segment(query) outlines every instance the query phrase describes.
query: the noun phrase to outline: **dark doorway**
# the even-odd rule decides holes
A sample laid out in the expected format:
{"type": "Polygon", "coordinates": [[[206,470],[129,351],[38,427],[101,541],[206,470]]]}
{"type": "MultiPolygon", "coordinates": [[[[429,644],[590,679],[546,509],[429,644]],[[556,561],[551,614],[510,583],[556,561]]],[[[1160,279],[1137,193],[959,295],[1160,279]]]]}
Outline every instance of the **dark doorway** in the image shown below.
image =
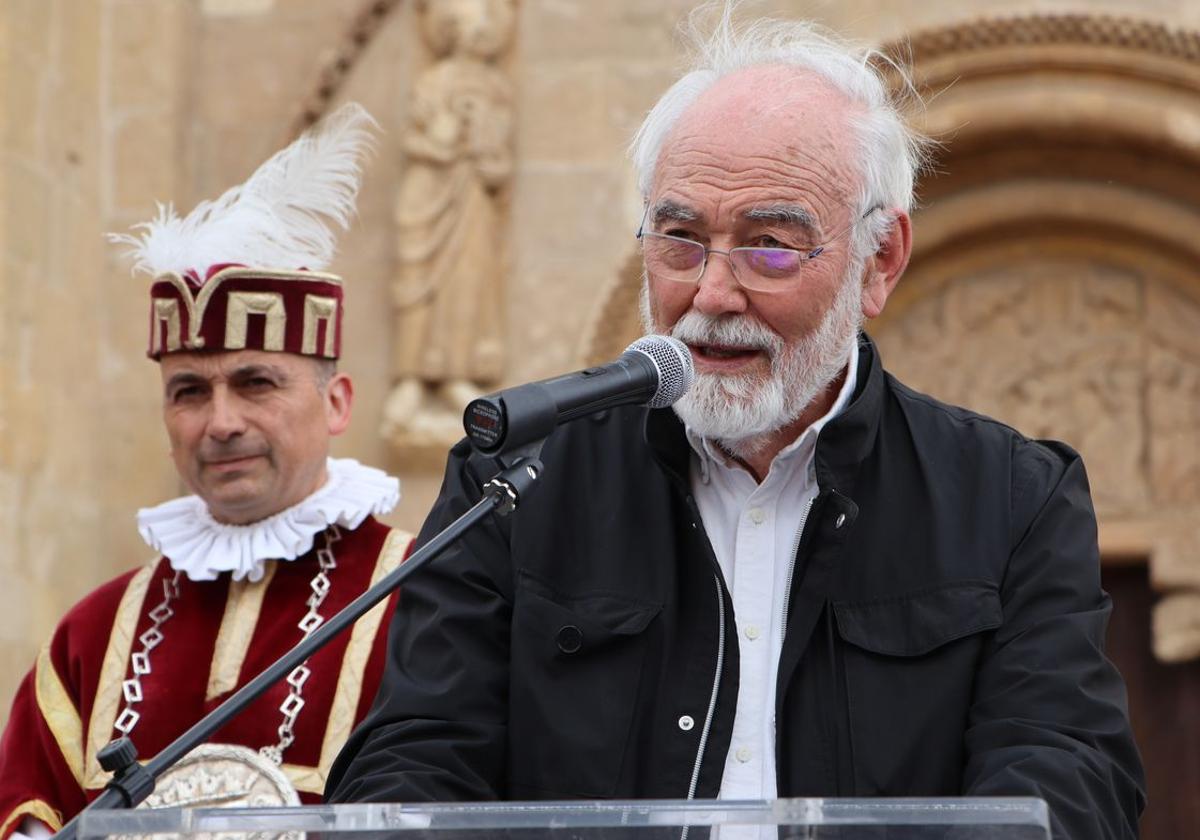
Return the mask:
{"type": "Polygon", "coordinates": [[[1114,608],[1108,631],[1108,653],[1120,670],[1128,686],[1131,719],[1147,774],[1148,804],[1141,823],[1141,840],[1176,840],[1180,838],[1200,838],[1200,661],[1170,665],[1153,658],[1151,637],[1152,605],[1157,597],[1150,587],[1146,565],[1105,565],[1102,575],[1104,587],[1113,596],[1114,608]]]}

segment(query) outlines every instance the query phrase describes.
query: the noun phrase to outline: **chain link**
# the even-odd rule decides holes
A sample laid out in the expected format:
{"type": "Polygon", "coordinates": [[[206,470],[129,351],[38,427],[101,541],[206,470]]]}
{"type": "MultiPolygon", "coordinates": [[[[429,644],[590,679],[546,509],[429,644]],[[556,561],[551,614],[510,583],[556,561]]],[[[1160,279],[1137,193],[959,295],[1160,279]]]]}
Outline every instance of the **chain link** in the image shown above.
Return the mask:
{"type": "MultiPolygon", "coordinates": [[[[279,708],[284,718],[277,730],[279,741],[274,745],[261,747],[259,753],[277,765],[282,764],[282,754],[295,740],[294,728],[296,720],[305,704],[303,697],[303,688],[311,674],[307,659],[290,672],[286,679],[290,691],[279,708]]],[[[331,585],[328,575],[337,565],[332,549],[333,544],[342,538],[340,530],[336,525],[331,525],[325,532],[326,542],[325,547],[317,551],[319,570],[310,583],[311,593],[306,602],[309,610],[297,625],[305,639],[325,622],[325,618],[318,612],[329,592],[331,585]]]]}
{"type": "Polygon", "coordinates": [[[163,600],[148,614],[153,623],[138,639],[143,647],[131,657],[133,676],[122,683],[122,690],[125,703],[125,707],[114,724],[114,729],[126,737],[130,734],[140,719],[140,713],[133,708],[145,698],[140,677],[151,673],[150,652],[161,643],[164,637],[161,628],[175,614],[170,604],[179,597],[180,592],[179,585],[182,572],[176,571],[173,577],[162,581],[164,595],[163,600]]]}
{"type": "MultiPolygon", "coordinates": [[[[133,707],[144,699],[141,677],[151,673],[150,653],[165,638],[161,628],[175,613],[169,604],[179,598],[182,572],[176,571],[172,579],[163,581],[164,598],[149,614],[153,624],[138,638],[143,648],[131,656],[133,676],[123,682],[122,689],[126,705],[114,725],[114,729],[128,737],[142,716],[133,707]]],[[[343,537],[337,525],[330,525],[325,532],[325,546],[317,551],[318,571],[310,582],[311,593],[306,601],[307,612],[297,625],[305,639],[325,622],[319,610],[331,589],[329,574],[337,565],[331,546],[343,537]]],[[[294,725],[304,705],[303,689],[312,672],[306,660],[290,672],[286,679],[290,691],[278,709],[284,717],[277,731],[279,740],[276,744],[262,747],[259,753],[277,765],[281,764],[283,752],[295,741],[294,725]]]]}

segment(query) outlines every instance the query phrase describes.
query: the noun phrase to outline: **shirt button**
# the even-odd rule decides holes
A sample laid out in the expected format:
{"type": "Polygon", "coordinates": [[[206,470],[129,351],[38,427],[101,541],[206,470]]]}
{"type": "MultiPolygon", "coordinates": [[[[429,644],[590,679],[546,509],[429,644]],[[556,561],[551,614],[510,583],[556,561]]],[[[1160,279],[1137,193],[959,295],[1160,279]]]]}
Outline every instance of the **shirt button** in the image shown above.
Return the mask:
{"type": "Polygon", "coordinates": [[[694,719],[689,715],[683,715],[678,720],[678,725],[681,730],[686,732],[693,729],[695,724],[694,719]]]}
{"type": "Polygon", "coordinates": [[[745,629],[744,633],[748,639],[753,640],[757,639],[760,635],[760,629],[755,625],[748,625],[745,629]]]}
{"type": "Polygon", "coordinates": [[[739,747],[735,754],[737,761],[744,763],[748,762],[752,756],[751,750],[746,747],[739,747]]]}
{"type": "Polygon", "coordinates": [[[763,509],[755,507],[751,509],[749,512],[750,519],[756,524],[761,524],[766,518],[763,509]]]}

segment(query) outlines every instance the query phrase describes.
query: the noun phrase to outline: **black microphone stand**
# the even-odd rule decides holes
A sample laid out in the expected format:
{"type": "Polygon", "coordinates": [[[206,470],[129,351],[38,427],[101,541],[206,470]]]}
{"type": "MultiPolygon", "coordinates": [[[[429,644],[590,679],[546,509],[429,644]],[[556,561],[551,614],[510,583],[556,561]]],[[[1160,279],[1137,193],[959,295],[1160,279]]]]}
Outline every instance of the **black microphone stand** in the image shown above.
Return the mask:
{"type": "Polygon", "coordinates": [[[408,577],[439,555],[455,541],[491,513],[506,515],[517,507],[523,494],[528,492],[540,478],[542,466],[535,453],[540,449],[540,443],[528,448],[508,466],[484,485],[482,499],[413,554],[396,569],[367,590],[180,736],[144,765],[138,763],[136,748],[128,737],[117,738],[99,751],[98,759],[103,769],[115,774],[103,792],[54,835],[54,840],[76,840],[80,817],[90,809],[133,809],[153,792],[156,779],[245,708],[252,701],[390,594],[408,577]]]}

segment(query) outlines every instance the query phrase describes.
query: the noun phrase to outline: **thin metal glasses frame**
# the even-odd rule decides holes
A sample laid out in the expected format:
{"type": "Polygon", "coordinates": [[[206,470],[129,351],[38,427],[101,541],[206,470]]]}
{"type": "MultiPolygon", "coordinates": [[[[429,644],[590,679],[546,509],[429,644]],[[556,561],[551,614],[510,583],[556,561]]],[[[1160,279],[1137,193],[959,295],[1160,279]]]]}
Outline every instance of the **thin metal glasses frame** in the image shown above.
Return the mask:
{"type": "Polygon", "coordinates": [[[876,205],[864,212],[860,217],[838,233],[811,249],[776,248],[749,246],[738,246],[727,250],[710,248],[695,240],[645,230],[648,205],[636,233],[636,238],[643,243],[643,253],[646,239],[650,238],[678,243],[701,252],[699,268],[694,278],[686,279],[676,276],[667,276],[668,280],[683,283],[698,284],[706,271],[709,254],[719,254],[725,256],[738,283],[744,288],[754,291],[773,291],[786,288],[799,277],[803,266],[820,256],[828,247],[853,231],[856,225],[877,211],[883,209],[882,205],[876,205]],[[764,277],[752,271],[751,283],[747,284],[738,272],[738,260],[734,254],[765,253],[769,255],[795,254],[799,260],[790,276],[776,278],[764,277]],[[756,283],[757,279],[765,282],[756,283]]]}

